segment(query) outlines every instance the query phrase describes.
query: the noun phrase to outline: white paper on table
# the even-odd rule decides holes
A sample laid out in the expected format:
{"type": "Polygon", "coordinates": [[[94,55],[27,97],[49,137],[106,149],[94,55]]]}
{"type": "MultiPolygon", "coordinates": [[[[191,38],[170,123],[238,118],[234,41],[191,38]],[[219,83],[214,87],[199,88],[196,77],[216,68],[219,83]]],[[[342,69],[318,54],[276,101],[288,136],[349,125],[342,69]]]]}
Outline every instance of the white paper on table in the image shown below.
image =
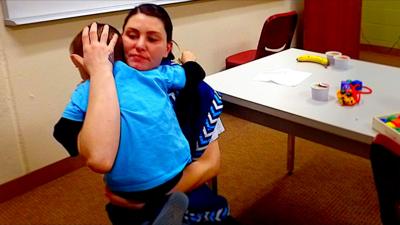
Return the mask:
{"type": "Polygon", "coordinates": [[[258,75],[254,77],[254,80],[258,81],[273,82],[280,85],[289,86],[295,86],[302,82],[304,80],[312,74],[310,72],[306,72],[298,71],[290,69],[284,69],[286,68],[282,69],[278,69],[259,73],[258,75]]]}

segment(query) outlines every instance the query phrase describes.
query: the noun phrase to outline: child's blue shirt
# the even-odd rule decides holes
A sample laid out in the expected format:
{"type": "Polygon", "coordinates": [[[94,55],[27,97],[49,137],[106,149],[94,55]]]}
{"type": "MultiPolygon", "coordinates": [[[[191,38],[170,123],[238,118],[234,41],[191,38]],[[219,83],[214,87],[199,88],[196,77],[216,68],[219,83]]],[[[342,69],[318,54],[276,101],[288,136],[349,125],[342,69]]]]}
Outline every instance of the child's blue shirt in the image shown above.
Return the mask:
{"type": "MultiPolygon", "coordinates": [[[[114,74],[121,115],[121,125],[120,144],[115,162],[111,171],[105,175],[105,182],[112,191],[129,192],[143,191],[161,185],[181,172],[191,159],[189,144],[181,130],[169,97],[169,93],[183,88],[186,81],[184,69],[179,65],[162,65],[152,70],[146,71],[139,71],[118,60],[114,66],[114,74]]],[[[90,83],[88,79],[76,88],[63,114],[64,118],[76,121],[83,121],[87,110],[90,83]]]]}

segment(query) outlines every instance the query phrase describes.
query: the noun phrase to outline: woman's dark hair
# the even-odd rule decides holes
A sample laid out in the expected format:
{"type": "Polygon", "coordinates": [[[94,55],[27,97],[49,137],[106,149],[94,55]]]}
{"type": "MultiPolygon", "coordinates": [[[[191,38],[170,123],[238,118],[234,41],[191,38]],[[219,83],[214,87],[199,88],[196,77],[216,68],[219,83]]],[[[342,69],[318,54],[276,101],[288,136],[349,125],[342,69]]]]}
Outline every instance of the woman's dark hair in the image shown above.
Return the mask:
{"type": "MultiPolygon", "coordinates": [[[[123,24],[123,32],[125,29],[125,27],[129,19],[133,16],[140,13],[145,14],[145,15],[158,18],[163,24],[166,32],[167,38],[167,42],[173,42],[172,37],[173,25],[170,17],[166,10],[162,7],[158,5],[149,3],[145,3],[147,4],[142,4],[132,9],[126,17],[123,24]]],[[[166,59],[170,60],[174,60],[174,56],[171,51],[166,59]]]]}

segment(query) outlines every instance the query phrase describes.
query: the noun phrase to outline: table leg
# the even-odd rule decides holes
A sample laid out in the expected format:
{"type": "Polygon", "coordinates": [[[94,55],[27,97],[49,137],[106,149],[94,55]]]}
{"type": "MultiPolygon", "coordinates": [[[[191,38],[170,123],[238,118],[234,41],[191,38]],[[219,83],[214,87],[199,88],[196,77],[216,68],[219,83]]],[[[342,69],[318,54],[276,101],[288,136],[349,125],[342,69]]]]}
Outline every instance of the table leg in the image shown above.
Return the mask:
{"type": "Polygon", "coordinates": [[[293,172],[294,168],[295,150],[295,135],[289,134],[288,133],[287,146],[287,171],[288,175],[291,175],[293,172]]]}

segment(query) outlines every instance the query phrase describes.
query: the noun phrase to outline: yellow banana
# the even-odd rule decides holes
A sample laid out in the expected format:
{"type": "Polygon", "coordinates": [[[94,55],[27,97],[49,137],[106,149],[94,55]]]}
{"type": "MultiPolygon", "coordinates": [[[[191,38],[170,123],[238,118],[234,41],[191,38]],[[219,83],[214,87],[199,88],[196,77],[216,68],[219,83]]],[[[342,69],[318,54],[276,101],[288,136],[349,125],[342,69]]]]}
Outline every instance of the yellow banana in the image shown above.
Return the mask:
{"type": "Polygon", "coordinates": [[[302,55],[298,57],[297,56],[297,61],[300,62],[311,62],[319,64],[325,66],[323,67],[327,67],[329,64],[328,59],[326,57],[311,55],[302,55]]]}

